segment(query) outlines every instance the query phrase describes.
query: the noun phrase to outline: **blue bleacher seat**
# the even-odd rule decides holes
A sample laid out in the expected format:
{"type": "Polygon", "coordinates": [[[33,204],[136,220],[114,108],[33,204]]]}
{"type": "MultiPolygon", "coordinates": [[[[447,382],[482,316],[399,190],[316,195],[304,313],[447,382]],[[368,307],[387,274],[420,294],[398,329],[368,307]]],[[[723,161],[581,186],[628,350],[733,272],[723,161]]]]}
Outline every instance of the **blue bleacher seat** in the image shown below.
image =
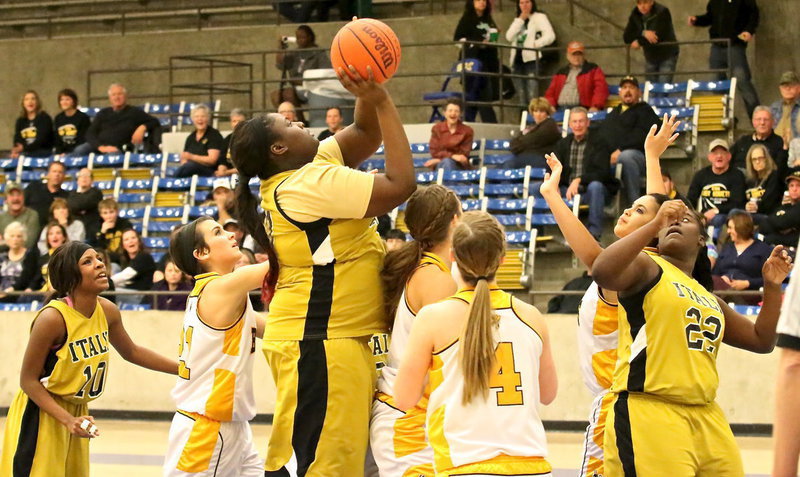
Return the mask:
{"type": "Polygon", "coordinates": [[[78,169],[83,168],[88,166],[89,162],[89,156],[67,156],[63,158],[63,162],[68,169],[78,169]]]}
{"type": "Polygon", "coordinates": [[[482,201],[479,199],[467,199],[462,201],[462,211],[469,211],[480,210],[482,206],[482,201]]]}
{"type": "Polygon", "coordinates": [[[141,220],[145,218],[146,207],[133,207],[131,208],[125,208],[119,210],[119,217],[128,219],[129,220],[141,220]]]}
{"type": "Polygon", "coordinates": [[[119,307],[121,311],[148,311],[153,307],[149,304],[142,304],[124,303],[120,303],[119,307]]]}
{"type": "Polygon", "coordinates": [[[480,185],[447,185],[447,187],[453,191],[458,197],[478,197],[480,194],[480,185]]]}
{"type": "Polygon", "coordinates": [[[168,252],[164,252],[154,251],[150,253],[150,254],[156,263],[159,263],[161,260],[168,252]]]}
{"type": "Polygon", "coordinates": [[[528,244],[531,239],[531,231],[505,231],[506,241],[508,244],[515,245],[528,244]]]}
{"type": "Polygon", "coordinates": [[[155,218],[168,218],[172,219],[179,220],[183,217],[184,213],[184,207],[151,207],[150,212],[150,217],[155,218]]]}
{"type": "Polygon", "coordinates": [[[761,309],[761,306],[739,305],[733,305],[733,309],[737,312],[744,315],[752,315],[757,316],[761,309]]]}
{"type": "Polygon", "coordinates": [[[709,92],[726,93],[730,91],[731,87],[731,80],[723,80],[721,81],[693,81],[692,86],[693,91],[709,92]]]}
{"type": "Polygon", "coordinates": [[[442,180],[445,185],[456,182],[479,182],[481,175],[481,170],[446,170],[442,172],[442,180]]]}
{"type": "Polygon", "coordinates": [[[122,154],[95,154],[91,156],[90,161],[92,165],[92,168],[107,168],[105,167],[115,168],[122,167],[124,164],[125,156],[122,154]]]}
{"type": "Polygon", "coordinates": [[[22,157],[22,163],[23,170],[40,169],[47,169],[50,163],[54,161],[52,157],[22,157]]]}
{"type": "Polygon", "coordinates": [[[94,118],[97,114],[102,108],[96,107],[79,107],[78,109],[86,114],[91,118],[94,118]]]}
{"type": "Polygon", "coordinates": [[[484,166],[498,166],[503,164],[514,157],[514,155],[510,153],[503,154],[485,154],[483,161],[484,166]]]}
{"type": "Polygon", "coordinates": [[[120,204],[150,204],[152,195],[148,193],[121,193],[117,196],[116,201],[120,204]]]}
{"type": "Polygon", "coordinates": [[[427,143],[413,143],[415,144],[411,144],[411,150],[412,154],[424,154],[429,152],[429,144],[427,143]]]}
{"type": "Polygon", "coordinates": [[[488,150],[501,150],[506,151],[510,149],[510,140],[506,139],[493,139],[491,140],[487,140],[485,147],[488,150]]]}
{"type": "Polygon", "coordinates": [[[7,158],[5,159],[0,159],[0,169],[4,170],[5,171],[16,170],[18,163],[18,159],[13,159],[7,158]]]}
{"type": "Polygon", "coordinates": [[[204,216],[208,216],[215,217],[217,214],[217,206],[192,206],[189,210],[189,220],[193,220],[199,217],[204,216]]]}
{"type": "Polygon", "coordinates": [[[95,181],[93,185],[102,191],[106,192],[107,191],[113,191],[115,187],[116,181],[112,180],[107,180],[103,181],[95,181]]]}
{"type": "Polygon", "coordinates": [[[416,182],[419,184],[430,184],[435,182],[437,178],[436,172],[430,171],[420,172],[416,173],[416,182]]]}
{"type": "Polygon", "coordinates": [[[169,239],[166,237],[146,237],[142,239],[145,246],[149,249],[169,249],[169,239]]]}
{"type": "Polygon", "coordinates": [[[44,176],[45,172],[40,170],[23,170],[19,177],[21,182],[26,183],[30,182],[41,181],[44,176]]]}
{"type": "Polygon", "coordinates": [[[649,98],[648,103],[652,106],[664,108],[668,108],[683,107],[687,104],[685,98],[671,97],[652,97],[654,98],[649,98]]]}
{"type": "Polygon", "coordinates": [[[158,190],[169,191],[180,191],[189,190],[191,185],[191,178],[163,178],[158,181],[158,190]]]}
{"type": "Polygon", "coordinates": [[[163,154],[150,154],[134,153],[129,155],[128,162],[128,167],[145,167],[160,168],[162,164],[163,160],[163,154]]]}
{"type": "Polygon", "coordinates": [[[39,302],[35,301],[29,303],[0,303],[0,311],[12,311],[16,312],[19,311],[23,312],[34,311],[38,310],[39,306],[39,302]]]}

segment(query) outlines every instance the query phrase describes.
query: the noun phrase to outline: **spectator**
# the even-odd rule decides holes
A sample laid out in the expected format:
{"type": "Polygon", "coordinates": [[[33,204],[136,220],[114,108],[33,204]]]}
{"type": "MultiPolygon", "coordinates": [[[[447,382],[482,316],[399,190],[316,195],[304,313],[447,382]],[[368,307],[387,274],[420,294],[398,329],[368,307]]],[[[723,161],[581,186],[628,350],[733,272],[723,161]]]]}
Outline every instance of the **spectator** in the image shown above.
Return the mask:
{"type": "Polygon", "coordinates": [[[144,143],[145,134],[148,129],[156,129],[160,128],[159,120],[145,113],[141,108],[127,105],[127,91],[123,85],[114,82],[108,89],[108,94],[110,106],[102,109],[97,113],[86,134],[86,143],[76,147],[72,154],[79,155],[84,155],[90,152],[97,152],[105,154],[118,153],[144,143]]]}
{"type": "MultiPolygon", "coordinates": [[[[107,268],[107,274],[113,274],[114,272],[119,270],[119,265],[111,261],[110,257],[108,253],[105,249],[99,247],[95,247],[95,250],[107,268]]],[[[112,280],[109,277],[108,282],[109,286],[106,292],[115,292],[115,286],[112,280]]],[[[103,295],[110,301],[116,304],[116,295],[103,295]]]]}
{"type": "Polygon", "coordinates": [[[788,150],[788,154],[787,165],[788,169],[791,169],[800,166],[800,138],[796,138],[791,140],[788,150]]]}
{"type": "Polygon", "coordinates": [[[555,145],[555,153],[564,166],[562,181],[569,181],[566,196],[569,200],[579,193],[583,193],[582,202],[589,205],[588,229],[594,238],[599,241],[603,230],[603,210],[606,200],[615,193],[618,187],[610,171],[610,150],[599,132],[591,132],[588,111],[582,107],[576,107],[571,110],[569,118],[569,127],[573,131],[555,145]]]}
{"type": "Polygon", "coordinates": [[[634,49],[642,49],[644,53],[646,77],[647,81],[666,83],[672,82],[679,55],[679,45],[659,45],[664,42],[677,42],[670,11],[667,7],[657,3],[653,0],[636,0],[636,4],[629,17],[623,36],[623,41],[634,49]]]}
{"type": "MultiPolygon", "coordinates": [[[[299,107],[308,100],[297,90],[302,84],[304,70],[327,68],[332,68],[327,51],[319,49],[314,31],[307,25],[301,25],[296,28],[295,39],[298,48],[287,53],[277,53],[276,58],[276,68],[282,71],[282,79],[279,90],[272,93],[271,97],[274,107],[283,102],[287,102],[299,107]]],[[[280,37],[279,42],[279,48],[287,49],[289,37],[280,37]]]]}
{"type": "Polygon", "coordinates": [[[784,189],[777,166],[771,157],[767,147],[763,144],[753,144],[746,155],[746,188],[745,197],[748,201],[745,207],[746,211],[752,214],[771,214],[779,207],[784,189]]]}
{"type": "Polygon", "coordinates": [[[641,101],[641,93],[637,79],[631,76],[625,76],[619,83],[620,88],[619,93],[622,103],[611,110],[601,127],[601,133],[612,151],[610,159],[612,165],[619,163],[622,167],[622,180],[626,195],[628,204],[632,204],[641,194],[641,182],[645,175],[645,165],[644,142],[651,127],[660,121],[650,105],[641,101]]]}
{"type": "Polygon", "coordinates": [[[503,167],[508,169],[521,168],[529,165],[538,168],[547,167],[544,155],[553,151],[553,147],[561,138],[561,132],[555,121],[550,116],[555,111],[545,97],[539,97],[530,101],[528,110],[534,121],[534,125],[525,128],[522,134],[511,139],[510,146],[513,157],[504,163],[503,167]]]}
{"type": "Polygon", "coordinates": [[[662,167],[661,172],[662,180],[666,194],[670,200],[680,200],[687,204],[690,207],[694,207],[693,206],[684,195],[680,193],[677,189],[670,172],[666,169],[662,167]]]}
{"type": "MultiPolygon", "coordinates": [[[[48,223],[56,222],[62,225],[67,230],[68,241],[84,241],[86,236],[84,224],[80,221],[74,219],[68,207],[66,199],[56,197],[50,207],[48,218],[48,223]]],[[[47,252],[47,240],[45,231],[43,229],[38,242],[39,251],[43,254],[47,252]]]]}
{"type": "Polygon", "coordinates": [[[396,229],[390,229],[386,234],[385,240],[387,252],[392,252],[392,251],[400,249],[406,241],[406,233],[400,230],[396,229]]]}
{"type": "Polygon", "coordinates": [[[212,199],[213,203],[217,208],[217,214],[215,218],[219,223],[223,223],[231,218],[235,215],[234,196],[230,179],[225,177],[222,177],[214,180],[212,184],[212,199]]]}
{"type": "Polygon", "coordinates": [[[100,230],[96,233],[94,245],[105,249],[109,254],[113,262],[120,262],[119,254],[122,252],[122,235],[124,231],[132,228],[132,224],[127,219],[119,217],[119,208],[117,202],[112,198],[101,200],[98,206],[99,213],[102,221],[100,226],[100,230]]]}
{"type": "Polygon", "coordinates": [[[236,219],[230,218],[222,222],[224,231],[233,233],[238,246],[242,249],[254,250],[257,247],[255,241],[251,235],[246,235],[244,230],[236,219]]]}
{"type": "Polygon", "coordinates": [[[25,245],[27,232],[25,226],[19,222],[12,222],[4,228],[4,241],[8,248],[0,253],[0,301],[7,302],[13,302],[17,301],[17,296],[7,297],[6,293],[14,291],[21,291],[25,289],[26,284],[22,283],[22,273],[26,263],[29,269],[35,269],[38,263],[39,253],[35,247],[28,249],[25,245]]]}
{"type": "MultiPolygon", "coordinates": [[[[122,234],[122,248],[120,264],[123,270],[114,274],[111,279],[115,284],[117,291],[130,291],[135,290],[142,291],[151,290],[153,285],[153,274],[156,269],[155,261],[149,253],[145,250],[144,245],[138,233],[133,229],[127,229],[122,234]]],[[[124,303],[141,304],[143,296],[139,295],[118,295],[117,299],[118,303],[124,303]]]]}
{"type": "MultiPolygon", "coordinates": [[[[476,42],[462,45],[462,54],[464,59],[469,58],[478,59],[481,63],[481,71],[491,73],[499,73],[500,65],[497,47],[490,44],[497,41],[499,31],[495,22],[492,17],[492,4],[487,0],[466,0],[465,8],[454,33],[453,40],[464,42],[476,42]]],[[[491,78],[468,75],[466,79],[465,91],[478,90],[477,101],[490,102],[498,98],[500,90],[498,77],[491,78]],[[475,87],[476,82],[479,86],[475,87]]],[[[481,121],[487,123],[497,123],[495,111],[489,104],[477,106],[466,105],[465,114],[466,120],[471,122],[476,120],[476,116],[480,113],[481,121]]]]}
{"type": "Polygon", "coordinates": [[[103,194],[101,190],[93,184],[93,174],[91,169],[83,168],[77,173],[77,186],[75,190],[69,192],[67,200],[71,214],[77,219],[83,222],[86,232],[86,237],[95,237],[100,227],[100,216],[98,210],[98,205],[103,198],[103,194]]]}
{"type": "Polygon", "coordinates": [[[16,158],[21,154],[34,157],[47,157],[52,153],[53,143],[53,125],[51,117],[43,111],[39,96],[35,91],[29,90],[23,96],[21,102],[21,112],[15,123],[14,144],[11,150],[11,157],[16,158]]]}
{"type": "MultiPolygon", "coordinates": [[[[35,252],[38,258],[36,263],[25,261],[20,279],[21,286],[24,285],[24,291],[39,291],[46,292],[51,291],[48,279],[48,267],[49,261],[54,251],[60,246],[67,242],[68,238],[66,230],[63,226],[55,222],[51,222],[45,227],[47,240],[47,252],[39,255],[37,247],[31,247],[37,251],[35,252]]],[[[19,301],[26,302],[34,297],[23,297],[19,301]]]]}
{"type": "Polygon", "coordinates": [[[740,170],[730,166],[731,158],[728,143],[722,139],[714,139],[709,146],[709,152],[707,157],[710,165],[696,172],[691,182],[688,194],[688,198],[691,204],[705,216],[708,225],[719,228],[726,223],[727,213],[734,209],[744,209],[745,195],[745,178],[740,170]]]}
{"type": "MultiPolygon", "coordinates": [[[[729,241],[721,250],[712,270],[712,276],[715,290],[759,290],[763,285],[762,268],[773,248],[759,240],[754,238],[754,227],[753,220],[749,214],[743,211],[734,211],[727,217],[727,228],[729,241]]],[[[743,301],[754,306],[760,301],[760,297],[746,297],[743,301]]]]}
{"type": "Polygon", "coordinates": [[[608,87],[604,73],[598,65],[585,60],[583,43],[574,40],[567,45],[567,55],[568,65],[558,70],[553,77],[545,95],[549,102],[557,109],[564,109],[579,106],[586,108],[591,112],[595,112],[605,108],[606,100],[609,94],[608,87]]]}
{"type": "MultiPolygon", "coordinates": [[[[174,263],[170,258],[165,263],[164,278],[153,284],[152,291],[171,291],[186,292],[191,291],[193,287],[190,280],[174,263]]],[[[155,295],[152,298],[152,303],[153,309],[163,311],[184,311],[186,307],[186,302],[188,297],[188,293],[175,293],[177,294],[155,295]]]]}
{"type": "Polygon", "coordinates": [[[796,138],[800,138],[800,77],[793,71],[787,71],[782,74],[780,78],[779,88],[781,100],[775,101],[771,106],[771,113],[776,124],[775,129],[775,133],[782,137],[787,143],[796,138]]]}
{"type": "Polygon", "coordinates": [[[296,109],[292,103],[287,101],[282,103],[278,106],[278,113],[284,116],[288,121],[293,122],[297,122],[299,121],[296,109]]]}
{"type": "Polygon", "coordinates": [[[20,184],[16,183],[8,183],[5,190],[6,198],[6,211],[0,213],[0,230],[4,230],[11,222],[18,222],[25,227],[25,247],[28,248],[35,246],[41,225],[40,224],[38,213],[25,205],[25,199],[23,190],[20,184]]]}
{"type": "Polygon", "coordinates": [[[76,147],[86,142],[86,134],[91,123],[90,118],[84,113],[78,110],[78,97],[74,90],[66,88],[58,92],[58,100],[61,112],[55,116],[54,121],[55,134],[54,138],[55,142],[54,151],[59,154],[72,153],[76,147]]]}
{"type": "Polygon", "coordinates": [[[733,166],[741,169],[745,169],[745,160],[749,151],[754,144],[762,144],[766,146],[772,158],[776,164],[781,176],[785,176],[788,170],[787,163],[787,159],[788,153],[784,151],[784,143],[782,138],[773,131],[773,119],[769,108],[765,106],[757,106],[752,115],[753,133],[741,136],[734,144],[732,148],[733,166]]]}
{"type": "Polygon", "coordinates": [[[334,106],[327,109],[325,122],[328,128],[319,133],[318,140],[321,141],[336,134],[336,133],[344,128],[342,113],[340,107],[334,106]]]}
{"type": "MultiPolygon", "coordinates": [[[[230,156],[230,144],[233,134],[232,132],[223,139],[222,147],[217,164],[217,168],[214,175],[218,177],[230,176],[231,175],[239,173],[238,172],[232,163],[230,156]]],[[[247,118],[244,112],[241,108],[235,108],[231,110],[229,117],[231,127],[231,131],[235,130],[236,126],[247,119],[247,118]]]]}
{"type": "Polygon", "coordinates": [[[191,111],[191,119],[195,127],[194,131],[187,136],[180,160],[182,165],[176,170],[176,177],[190,177],[194,175],[207,177],[215,174],[220,155],[220,151],[223,147],[223,139],[218,130],[209,125],[211,118],[210,109],[205,104],[200,104],[193,107],[191,111]]]}
{"type": "Polygon", "coordinates": [[[532,99],[539,96],[538,81],[535,77],[538,72],[537,62],[542,58],[541,52],[529,49],[547,47],[555,42],[556,36],[546,14],[537,10],[536,0],[519,0],[517,3],[516,16],[506,33],[506,38],[515,48],[510,49],[510,62],[513,74],[529,76],[526,78],[513,78],[514,85],[521,102],[526,104],[532,99]]]}
{"type": "MultiPolygon", "coordinates": [[[[49,215],[49,208],[55,198],[62,198],[66,199],[69,195],[67,191],[62,189],[62,185],[65,177],[65,165],[60,162],[54,161],[49,164],[45,178],[47,182],[35,181],[29,183],[25,190],[24,198],[25,200],[25,205],[33,209],[37,212],[41,228],[46,223],[49,215]]],[[[34,234],[34,237],[38,236],[38,227],[34,234]]]]}
{"type": "Polygon", "coordinates": [[[472,168],[469,160],[469,156],[472,146],[474,133],[472,128],[464,124],[461,120],[461,106],[459,102],[452,99],[447,102],[444,113],[445,119],[433,125],[429,145],[431,159],[425,162],[424,166],[434,170],[441,168],[448,170],[472,168]]]}
{"type": "Polygon", "coordinates": [[[792,171],[786,179],[788,192],[784,201],[774,213],[762,218],[758,216],[754,217],[757,221],[759,228],[759,232],[765,236],[765,242],[774,245],[784,245],[788,247],[793,247],[797,245],[800,234],[800,170],[797,169],[792,171]]]}
{"type": "MultiPolygon", "coordinates": [[[[710,69],[731,69],[733,77],[737,78],[737,87],[746,106],[748,116],[752,117],[755,107],[760,104],[757,93],[751,79],[751,73],[746,54],[746,48],[755,33],[759,23],[759,10],[755,0],[708,0],[705,14],[696,16],[690,16],[688,22],[690,26],[703,27],[710,27],[709,33],[711,40],[730,40],[730,52],[726,43],[712,43],[709,60],[710,69]]],[[[723,71],[717,74],[717,79],[723,80],[727,77],[723,71]]]]}

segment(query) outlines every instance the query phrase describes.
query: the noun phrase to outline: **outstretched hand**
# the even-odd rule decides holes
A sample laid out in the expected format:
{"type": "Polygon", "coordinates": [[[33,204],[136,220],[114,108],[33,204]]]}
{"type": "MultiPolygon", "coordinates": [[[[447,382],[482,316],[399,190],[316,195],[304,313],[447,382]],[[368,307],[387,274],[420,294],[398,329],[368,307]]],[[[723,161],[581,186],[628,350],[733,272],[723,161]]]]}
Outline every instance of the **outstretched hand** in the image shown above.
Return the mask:
{"type": "Polygon", "coordinates": [[[368,78],[364,80],[353,65],[348,65],[348,72],[343,68],[338,68],[336,72],[338,78],[342,85],[351,93],[358,98],[373,104],[377,104],[388,98],[388,93],[383,85],[375,82],[371,66],[366,66],[368,78]]]}
{"type": "Polygon", "coordinates": [[[657,125],[652,125],[644,143],[645,152],[648,156],[655,157],[660,157],[669,146],[674,143],[679,135],[676,131],[681,122],[676,120],[675,115],[669,116],[665,113],[663,117],[661,126],[656,134],[657,125]]]}
{"type": "Polygon", "coordinates": [[[540,192],[543,196],[549,194],[553,194],[557,197],[560,193],[559,186],[562,170],[563,168],[561,163],[555,154],[553,153],[544,155],[551,172],[545,174],[544,180],[540,187],[540,192]]]}
{"type": "Polygon", "coordinates": [[[792,259],[785,247],[781,245],[776,245],[772,251],[769,257],[762,267],[762,273],[765,284],[779,285],[785,280],[792,268],[792,259]]]}

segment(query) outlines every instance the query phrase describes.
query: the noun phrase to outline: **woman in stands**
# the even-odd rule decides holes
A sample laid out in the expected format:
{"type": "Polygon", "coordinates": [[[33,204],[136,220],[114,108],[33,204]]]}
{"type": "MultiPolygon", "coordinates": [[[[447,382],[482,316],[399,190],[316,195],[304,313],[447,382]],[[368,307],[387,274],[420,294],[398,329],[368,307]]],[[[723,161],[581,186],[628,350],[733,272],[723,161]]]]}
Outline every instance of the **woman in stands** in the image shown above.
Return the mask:
{"type": "MultiPolygon", "coordinates": [[[[134,290],[147,291],[152,289],[153,281],[153,275],[156,269],[155,261],[145,248],[142,239],[134,229],[128,229],[122,233],[122,251],[120,259],[122,270],[110,277],[118,291],[129,291],[134,290]]],[[[139,295],[118,295],[118,303],[130,303],[137,304],[141,303],[143,297],[139,295]]]]}
{"type": "Polygon", "coordinates": [[[370,428],[370,446],[381,475],[395,476],[415,474],[433,477],[433,451],[425,435],[424,424],[427,396],[416,406],[407,412],[399,411],[394,402],[394,384],[415,316],[422,307],[439,301],[456,293],[456,284],[450,273],[452,233],[461,214],[461,203],[453,192],[439,184],[416,190],[409,200],[405,212],[405,222],[413,238],[399,249],[387,255],[382,274],[387,315],[394,317],[387,363],[381,368],[378,380],[378,393],[373,404],[370,428]]]}
{"type": "MultiPolygon", "coordinates": [[[[23,283],[23,272],[26,267],[33,270],[37,267],[39,255],[37,248],[26,249],[27,229],[19,222],[13,222],[6,226],[4,233],[4,239],[8,249],[0,253],[0,289],[3,295],[8,292],[24,290],[28,283],[23,283]]],[[[3,296],[0,301],[7,302],[13,302],[17,301],[17,296],[3,296]]]]}
{"type": "Polygon", "coordinates": [[[179,292],[191,291],[192,287],[191,279],[176,266],[173,259],[170,256],[165,262],[164,273],[163,271],[164,278],[154,283],[152,287],[152,291],[176,291],[180,293],[172,295],[157,295],[152,297],[152,305],[154,310],[160,310],[181,311],[186,309],[187,294],[179,292]]]}
{"type": "Polygon", "coordinates": [[[219,131],[210,125],[211,117],[211,112],[207,105],[200,104],[193,107],[190,114],[195,130],[187,136],[180,160],[181,164],[176,172],[176,177],[190,177],[194,175],[209,177],[214,175],[223,145],[223,138],[219,131]]]}
{"type": "Polygon", "coordinates": [[[78,109],[78,97],[74,90],[67,88],[58,92],[58,100],[61,112],[55,116],[54,121],[55,136],[54,137],[54,151],[59,154],[71,153],[78,146],[86,142],[86,133],[91,123],[90,117],[78,109]]]}
{"type": "Polygon", "coordinates": [[[44,157],[51,155],[53,147],[53,123],[51,117],[43,110],[39,96],[35,91],[29,90],[23,96],[21,102],[21,112],[15,123],[15,130],[13,140],[14,144],[11,150],[11,157],[15,158],[22,154],[27,156],[44,157]]]}
{"type": "MultiPolygon", "coordinates": [[[[48,222],[56,222],[62,225],[67,232],[68,239],[71,241],[84,241],[86,236],[85,225],[80,221],[74,219],[70,210],[66,199],[60,198],[55,198],[50,206],[49,213],[49,218],[48,222]]],[[[45,254],[48,250],[46,230],[42,230],[39,238],[38,245],[40,253],[45,254]]]]}
{"type": "MultiPolygon", "coordinates": [[[[454,32],[453,40],[475,42],[462,46],[463,59],[471,58],[479,60],[481,64],[480,71],[485,72],[498,73],[500,68],[497,48],[488,43],[496,42],[499,32],[496,24],[491,15],[492,6],[489,0],[466,0],[464,12],[454,32]]],[[[498,79],[494,77],[490,78],[467,75],[466,91],[476,91],[477,98],[466,98],[466,100],[491,102],[499,98],[500,86],[498,79]]],[[[490,105],[472,106],[466,105],[465,110],[465,121],[476,121],[476,117],[479,113],[483,123],[497,123],[497,118],[494,110],[490,105]]]]}
{"type": "Polygon", "coordinates": [[[526,127],[522,133],[511,139],[510,149],[514,156],[503,164],[503,168],[511,169],[522,168],[529,166],[539,168],[547,167],[544,155],[553,150],[556,144],[561,138],[561,132],[556,122],[551,116],[556,111],[545,97],[531,99],[529,104],[528,111],[534,121],[534,125],[526,127]]]}
{"type": "Polygon", "coordinates": [[[389,212],[406,200],[417,187],[409,143],[398,113],[385,87],[370,79],[361,79],[352,66],[347,73],[341,69],[337,72],[342,85],[356,96],[355,122],[321,143],[301,126],[276,113],[239,123],[232,139],[232,161],[241,175],[236,190],[237,209],[241,223],[267,253],[271,267],[265,280],[264,295],[270,305],[263,345],[278,391],[276,407],[266,464],[266,476],[285,476],[290,460],[297,463],[298,473],[329,477],[362,475],[368,440],[368,427],[376,374],[369,337],[388,328],[379,273],[383,264],[384,246],[376,229],[376,217],[389,212]],[[369,174],[354,169],[376,151],[383,138],[385,149],[385,173],[369,174]],[[266,221],[257,214],[258,204],[247,185],[254,176],[260,179],[261,206],[266,213],[266,221]]]}
{"type": "Polygon", "coordinates": [[[516,11],[516,17],[512,22],[505,35],[507,41],[517,48],[510,49],[510,64],[514,74],[527,76],[529,78],[512,78],[521,103],[525,104],[538,95],[538,80],[534,77],[538,72],[537,67],[537,61],[542,57],[541,53],[531,49],[547,47],[555,42],[556,36],[546,14],[537,10],[536,0],[518,0],[516,11]]]}
{"type": "Polygon", "coordinates": [[[0,467],[0,475],[40,477],[89,477],[89,439],[100,435],[93,419],[86,404],[102,395],[106,383],[110,343],[125,360],[145,368],[177,375],[178,363],[134,343],[125,330],[118,307],[99,295],[109,287],[106,267],[95,250],[82,242],[71,242],[55,250],[50,265],[51,282],[57,296],[39,311],[33,322],[21,369],[20,389],[10,407],[6,422],[0,467]]]}
{"type": "Polygon", "coordinates": [[[484,212],[466,212],[453,232],[453,255],[459,272],[456,279],[459,291],[449,299],[424,307],[415,318],[394,388],[396,406],[403,411],[413,408],[425,394],[426,377],[429,373],[430,397],[428,401],[426,430],[434,450],[434,465],[437,476],[476,475],[535,475],[550,476],[551,466],[545,459],[547,447],[544,429],[538,413],[538,404],[549,404],[556,397],[557,381],[545,319],[534,307],[499,289],[495,277],[505,254],[505,234],[496,219],[484,212]]]}
{"type": "Polygon", "coordinates": [[[606,424],[605,443],[605,475],[693,475],[744,476],[741,457],[729,425],[715,399],[718,386],[716,359],[721,343],[757,353],[770,353],[775,344],[777,323],[781,305],[781,285],[791,269],[791,259],[782,246],[776,246],[763,268],[764,292],[763,305],[755,322],[736,312],[691,277],[697,257],[704,254],[707,237],[703,217],[678,200],[664,202],[655,218],[601,252],[592,266],[593,277],[601,288],[618,292],[620,306],[618,359],[610,394],[611,403],[606,424]],[[659,254],[643,253],[644,249],[657,234],[659,254]]]}
{"type": "Polygon", "coordinates": [[[781,180],[777,166],[764,144],[754,144],[748,151],[746,158],[746,197],[748,201],[745,206],[746,211],[752,214],[768,215],[774,212],[781,204],[782,195],[784,190],[784,184],[781,180]]]}
{"type": "MultiPolygon", "coordinates": [[[[48,265],[53,254],[58,247],[68,242],[68,236],[64,226],[56,222],[50,222],[46,227],[47,252],[38,256],[36,264],[26,261],[23,266],[23,270],[20,279],[25,286],[24,290],[28,292],[35,291],[39,291],[48,292],[52,290],[48,277],[48,265]]],[[[20,297],[20,302],[25,302],[29,301],[30,297],[20,297]]]]}
{"type": "MultiPolygon", "coordinates": [[[[759,290],[764,285],[761,276],[761,269],[772,251],[772,247],[754,237],[754,225],[752,217],[746,212],[739,210],[734,210],[727,216],[727,232],[730,240],[721,250],[712,270],[712,275],[714,283],[714,290],[759,290]]],[[[745,297],[734,297],[737,303],[757,304],[761,298],[757,296],[749,296],[745,297]]]]}

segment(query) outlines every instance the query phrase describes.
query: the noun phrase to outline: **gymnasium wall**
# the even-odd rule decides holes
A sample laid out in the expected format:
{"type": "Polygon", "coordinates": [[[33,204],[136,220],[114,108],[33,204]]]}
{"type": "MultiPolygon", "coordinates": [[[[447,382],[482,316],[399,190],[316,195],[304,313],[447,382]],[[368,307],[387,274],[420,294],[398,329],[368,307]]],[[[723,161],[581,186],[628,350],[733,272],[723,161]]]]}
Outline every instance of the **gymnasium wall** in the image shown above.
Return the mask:
{"type": "MultiPolygon", "coordinates": [[[[746,424],[769,424],[772,420],[774,385],[778,354],[756,355],[725,346],[720,352],[718,363],[721,384],[718,400],[731,423],[746,424]]],[[[89,407],[94,410],[173,412],[175,408],[169,394],[176,377],[145,370],[124,361],[115,351],[111,353],[109,375],[104,394],[89,407]]],[[[542,419],[552,421],[586,421],[591,399],[582,383],[578,369],[576,350],[576,317],[569,315],[548,315],[547,319],[558,373],[559,391],[555,402],[542,410],[542,419]]],[[[3,351],[4,362],[0,372],[0,408],[7,408],[18,389],[19,373],[32,313],[0,312],[0,346],[3,351]]],[[[124,325],[135,342],[169,356],[176,356],[183,314],[176,312],[123,312],[124,325]]],[[[271,414],[274,410],[275,388],[263,355],[257,351],[254,372],[255,391],[259,414],[271,414]]]]}

